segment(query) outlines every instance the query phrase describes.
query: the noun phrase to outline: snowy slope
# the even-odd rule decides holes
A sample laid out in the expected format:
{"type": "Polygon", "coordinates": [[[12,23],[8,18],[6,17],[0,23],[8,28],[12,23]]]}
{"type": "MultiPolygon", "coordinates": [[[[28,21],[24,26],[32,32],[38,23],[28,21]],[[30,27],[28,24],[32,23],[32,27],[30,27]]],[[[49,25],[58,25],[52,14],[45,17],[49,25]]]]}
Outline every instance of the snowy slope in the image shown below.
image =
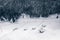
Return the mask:
{"type": "Polygon", "coordinates": [[[0,24],[0,40],[60,40],[60,14],[58,19],[56,19],[56,16],[58,15],[51,15],[50,17],[46,18],[41,18],[43,17],[39,18],[30,18],[24,17],[26,18],[20,18],[16,23],[2,22],[0,24]],[[45,31],[42,33],[40,33],[40,29],[41,30],[45,31]],[[44,28],[44,26],[45,26],[45,27],[44,28]]]}

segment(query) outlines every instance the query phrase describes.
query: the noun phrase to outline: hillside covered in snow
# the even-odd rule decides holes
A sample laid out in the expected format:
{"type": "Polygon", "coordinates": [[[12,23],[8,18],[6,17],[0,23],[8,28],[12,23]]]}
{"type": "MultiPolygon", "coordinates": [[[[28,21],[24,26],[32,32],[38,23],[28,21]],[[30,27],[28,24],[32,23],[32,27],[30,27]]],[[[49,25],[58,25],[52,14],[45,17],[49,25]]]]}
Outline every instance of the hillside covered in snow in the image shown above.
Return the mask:
{"type": "Polygon", "coordinates": [[[60,0],[0,0],[0,40],[60,40],[60,0]]]}
{"type": "Polygon", "coordinates": [[[42,18],[42,17],[38,19],[36,18],[29,18],[25,16],[23,17],[25,18],[19,18],[19,20],[18,21],[14,23],[6,22],[0,22],[0,40],[60,40],[60,14],[58,19],[55,17],[58,15],[52,15],[48,18],[42,18]]]}

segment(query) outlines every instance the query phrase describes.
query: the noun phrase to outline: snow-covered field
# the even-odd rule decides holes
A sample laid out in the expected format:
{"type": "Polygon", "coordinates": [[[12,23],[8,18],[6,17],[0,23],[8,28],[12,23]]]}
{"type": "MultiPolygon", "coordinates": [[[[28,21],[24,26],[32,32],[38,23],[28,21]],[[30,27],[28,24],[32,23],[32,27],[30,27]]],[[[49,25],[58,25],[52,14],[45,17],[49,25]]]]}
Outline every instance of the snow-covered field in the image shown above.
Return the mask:
{"type": "Polygon", "coordinates": [[[50,17],[46,18],[41,18],[43,17],[39,18],[31,18],[25,17],[27,18],[21,18],[15,23],[4,22],[0,22],[0,40],[60,40],[60,14],[58,19],[56,19],[56,16],[58,15],[51,15],[50,17]],[[40,33],[40,30],[45,31],[42,33],[40,33]]]}

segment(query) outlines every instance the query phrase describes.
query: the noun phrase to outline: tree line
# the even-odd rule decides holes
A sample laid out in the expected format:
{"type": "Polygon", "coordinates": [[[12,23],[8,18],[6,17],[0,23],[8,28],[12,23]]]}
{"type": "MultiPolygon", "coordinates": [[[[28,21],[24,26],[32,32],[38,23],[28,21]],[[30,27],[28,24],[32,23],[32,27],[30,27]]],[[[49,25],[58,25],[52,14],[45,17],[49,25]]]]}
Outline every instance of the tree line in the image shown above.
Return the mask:
{"type": "Polygon", "coordinates": [[[35,18],[44,17],[48,17],[49,15],[56,14],[60,14],[60,0],[0,0],[0,20],[4,21],[2,20],[4,20],[3,17],[7,20],[9,20],[7,21],[13,20],[14,23],[16,19],[17,20],[21,15],[21,14],[25,13],[24,14],[31,16],[29,17],[32,18],[37,17],[35,18]]]}

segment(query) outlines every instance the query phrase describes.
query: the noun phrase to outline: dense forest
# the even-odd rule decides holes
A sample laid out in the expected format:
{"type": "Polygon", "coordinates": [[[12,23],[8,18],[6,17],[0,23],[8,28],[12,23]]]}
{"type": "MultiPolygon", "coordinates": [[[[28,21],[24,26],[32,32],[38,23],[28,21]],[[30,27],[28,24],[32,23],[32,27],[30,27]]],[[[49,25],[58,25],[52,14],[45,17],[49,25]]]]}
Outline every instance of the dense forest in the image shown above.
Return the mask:
{"type": "Polygon", "coordinates": [[[20,14],[24,14],[23,13],[30,16],[30,18],[32,18],[37,17],[35,18],[44,17],[48,17],[49,15],[56,14],[60,14],[60,0],[0,0],[0,20],[3,21],[6,19],[8,21],[12,20],[14,22],[22,15],[20,14]]]}

